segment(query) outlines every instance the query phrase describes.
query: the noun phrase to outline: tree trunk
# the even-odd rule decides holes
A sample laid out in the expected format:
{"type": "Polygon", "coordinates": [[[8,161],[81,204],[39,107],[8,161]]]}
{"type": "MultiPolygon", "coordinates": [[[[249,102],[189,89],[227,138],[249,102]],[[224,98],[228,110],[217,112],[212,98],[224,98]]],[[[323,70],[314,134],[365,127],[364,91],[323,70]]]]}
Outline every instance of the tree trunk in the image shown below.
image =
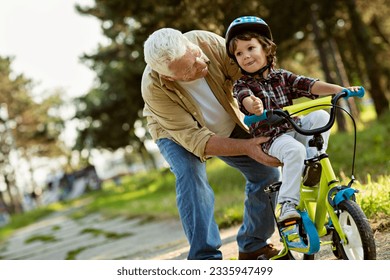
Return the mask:
{"type": "MultiPolygon", "coordinates": [[[[334,78],[332,77],[327,54],[330,51],[326,49],[325,40],[322,35],[320,29],[318,25],[318,15],[317,8],[318,8],[316,4],[311,4],[311,21],[313,29],[314,37],[315,44],[319,53],[321,63],[323,71],[325,76],[326,82],[335,84],[334,78]]],[[[346,124],[344,114],[337,114],[336,119],[339,131],[346,131],[346,124]]]]}
{"type": "MultiPolygon", "coordinates": [[[[339,81],[339,85],[346,87],[351,85],[350,84],[350,83],[341,57],[339,48],[337,42],[332,38],[328,40],[334,63],[336,71],[339,81]]],[[[348,108],[355,120],[359,120],[359,112],[356,105],[355,101],[353,98],[349,98],[348,101],[343,100],[339,100],[341,101],[341,106],[348,107],[348,108]]],[[[345,118],[343,118],[344,126],[345,124],[345,118]]]]}
{"type": "Polygon", "coordinates": [[[149,153],[144,144],[144,138],[143,141],[140,141],[140,145],[138,151],[141,156],[142,159],[146,168],[149,169],[157,169],[157,165],[155,161],[153,156],[149,153]]]}
{"type": "Polygon", "coordinates": [[[367,74],[369,79],[371,88],[370,93],[373,99],[374,104],[377,115],[380,116],[389,110],[389,102],[386,98],[381,81],[382,70],[380,61],[378,61],[375,48],[368,31],[368,27],[364,24],[359,13],[357,11],[356,4],[356,0],[347,0],[346,3],[351,21],[352,25],[352,31],[356,38],[357,45],[364,60],[366,67],[367,74]]]}
{"type": "Polygon", "coordinates": [[[10,200],[10,204],[8,206],[9,211],[10,209],[10,214],[15,214],[24,212],[23,211],[23,210],[19,193],[16,186],[13,185],[8,178],[7,174],[6,176],[5,174],[4,179],[6,186],[6,192],[8,195],[10,200]]]}
{"type": "Polygon", "coordinates": [[[4,212],[4,209],[8,214],[11,213],[11,210],[8,204],[7,204],[5,199],[4,198],[4,192],[0,192],[0,210],[4,212]]]}

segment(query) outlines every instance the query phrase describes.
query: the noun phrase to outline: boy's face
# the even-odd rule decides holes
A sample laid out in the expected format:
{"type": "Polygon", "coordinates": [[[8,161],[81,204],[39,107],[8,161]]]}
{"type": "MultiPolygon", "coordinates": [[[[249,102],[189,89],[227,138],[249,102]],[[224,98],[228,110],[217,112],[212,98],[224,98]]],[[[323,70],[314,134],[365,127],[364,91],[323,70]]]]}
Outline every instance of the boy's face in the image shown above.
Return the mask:
{"type": "Polygon", "coordinates": [[[255,73],[263,67],[267,65],[267,58],[262,46],[256,38],[252,38],[250,41],[246,41],[237,39],[236,44],[236,48],[234,54],[238,63],[243,70],[249,73],[255,73]]]}

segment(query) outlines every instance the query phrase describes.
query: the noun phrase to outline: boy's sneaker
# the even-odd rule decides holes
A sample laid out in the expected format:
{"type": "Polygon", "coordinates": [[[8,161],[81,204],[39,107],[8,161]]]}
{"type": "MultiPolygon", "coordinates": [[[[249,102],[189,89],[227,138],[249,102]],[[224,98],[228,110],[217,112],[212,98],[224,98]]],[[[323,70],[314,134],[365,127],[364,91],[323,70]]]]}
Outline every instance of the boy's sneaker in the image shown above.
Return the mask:
{"type": "Polygon", "coordinates": [[[297,212],[296,208],[296,204],[293,203],[289,201],[288,201],[281,203],[281,207],[280,214],[278,220],[278,222],[284,221],[285,220],[294,218],[297,219],[301,217],[299,213],[297,212]]]}

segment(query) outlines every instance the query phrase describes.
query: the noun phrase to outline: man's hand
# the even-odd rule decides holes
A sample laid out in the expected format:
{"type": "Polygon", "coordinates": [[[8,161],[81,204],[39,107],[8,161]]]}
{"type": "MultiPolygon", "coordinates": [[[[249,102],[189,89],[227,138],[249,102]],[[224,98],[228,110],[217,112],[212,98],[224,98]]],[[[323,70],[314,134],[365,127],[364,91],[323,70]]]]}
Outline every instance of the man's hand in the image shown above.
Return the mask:
{"type": "Polygon", "coordinates": [[[259,137],[257,138],[253,138],[246,140],[249,142],[247,148],[248,146],[248,156],[261,163],[268,166],[275,167],[282,166],[282,164],[277,158],[267,155],[262,149],[261,144],[266,142],[270,139],[267,137],[259,137]]]}
{"type": "Polygon", "coordinates": [[[264,153],[261,147],[261,144],[268,141],[269,138],[264,137],[245,139],[240,139],[226,138],[212,135],[206,145],[205,150],[205,156],[239,156],[244,155],[248,156],[261,163],[265,165],[273,167],[277,167],[282,165],[277,159],[268,155],[264,153]]]}

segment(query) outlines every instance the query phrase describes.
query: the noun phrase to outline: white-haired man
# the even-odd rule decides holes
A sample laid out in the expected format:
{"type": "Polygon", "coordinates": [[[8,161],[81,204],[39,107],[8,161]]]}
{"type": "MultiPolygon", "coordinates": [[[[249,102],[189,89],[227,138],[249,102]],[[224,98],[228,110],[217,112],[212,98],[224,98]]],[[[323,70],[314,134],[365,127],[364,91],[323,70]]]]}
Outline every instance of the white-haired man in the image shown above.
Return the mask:
{"type": "Polygon", "coordinates": [[[242,123],[242,117],[232,95],[232,84],[240,75],[239,69],[226,54],[224,38],[208,31],[193,31],[183,34],[177,30],[169,28],[163,28],[152,33],[144,44],[144,54],[147,65],[142,78],[142,96],[145,102],[144,115],[148,121],[148,128],[160,151],[168,163],[176,178],[177,205],[184,231],[190,245],[188,259],[222,259],[222,254],[220,250],[221,240],[218,227],[214,219],[214,194],[207,178],[205,161],[212,156],[216,156],[231,166],[240,170],[246,180],[243,224],[238,232],[237,239],[239,250],[239,259],[255,259],[262,254],[269,258],[279,253],[267,240],[273,235],[275,227],[272,209],[263,190],[265,186],[279,179],[280,174],[277,168],[270,166],[279,166],[279,161],[264,154],[259,145],[268,139],[260,138],[250,138],[247,129],[242,123]]]}

